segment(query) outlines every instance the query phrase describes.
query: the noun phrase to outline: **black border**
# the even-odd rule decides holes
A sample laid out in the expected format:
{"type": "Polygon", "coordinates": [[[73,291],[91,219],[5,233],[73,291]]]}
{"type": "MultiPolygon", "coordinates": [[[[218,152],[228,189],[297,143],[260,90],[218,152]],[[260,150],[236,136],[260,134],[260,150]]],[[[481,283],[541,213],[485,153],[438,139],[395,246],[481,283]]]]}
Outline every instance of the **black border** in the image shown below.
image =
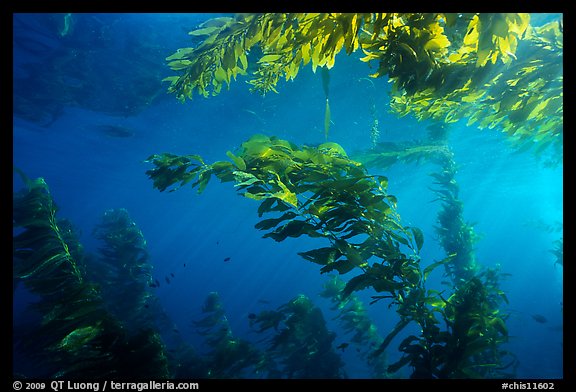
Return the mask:
{"type": "MultiPolygon", "coordinates": [[[[220,380],[169,380],[175,383],[182,381],[199,382],[200,390],[230,388],[244,388],[268,390],[275,387],[310,388],[393,388],[398,391],[404,388],[457,390],[461,392],[468,387],[483,387],[485,391],[502,390],[502,382],[517,383],[521,389],[520,383],[554,383],[554,390],[576,389],[576,363],[575,336],[576,326],[574,322],[575,308],[574,286],[569,279],[576,276],[573,260],[569,258],[568,263],[563,265],[564,271],[563,305],[567,310],[564,314],[564,360],[563,379],[468,380],[401,380],[395,379],[373,380],[220,380]]],[[[210,1],[204,4],[195,2],[141,2],[109,3],[98,1],[25,1],[2,1],[1,24],[3,28],[4,52],[13,64],[12,40],[13,36],[13,22],[12,17],[14,13],[73,12],[92,13],[179,13],[192,12],[197,13],[230,12],[230,8],[242,8],[231,12],[266,12],[306,11],[329,8],[341,12],[345,9],[356,12],[360,9],[393,8],[395,12],[406,7],[397,4],[387,5],[364,4],[356,0],[351,4],[332,7],[331,3],[305,4],[294,2],[268,2],[262,6],[234,2],[232,7],[226,1],[218,2],[210,1]]],[[[4,72],[2,85],[6,96],[3,100],[2,108],[8,112],[4,117],[6,125],[1,144],[5,149],[0,153],[2,168],[8,172],[12,172],[13,158],[12,146],[13,144],[12,123],[7,121],[12,118],[13,101],[7,86],[12,86],[12,73],[4,72]]],[[[564,13],[564,29],[568,28],[568,34],[564,34],[565,42],[568,46],[568,53],[572,52],[572,18],[567,6],[569,2],[547,2],[534,10],[528,12],[564,13]]],[[[564,100],[570,107],[574,100],[572,75],[569,73],[564,75],[568,88],[564,89],[564,100]]],[[[511,10],[525,10],[536,4],[517,1],[503,4],[496,8],[511,10]]],[[[564,186],[564,214],[576,218],[568,196],[573,188],[564,186]]],[[[2,299],[7,302],[12,296],[12,283],[2,285],[2,299]]],[[[10,381],[5,390],[13,390],[14,375],[11,366],[4,369],[8,374],[4,379],[10,381]]],[[[564,178],[573,179],[567,171],[572,157],[570,152],[565,158],[563,166],[564,178]]],[[[2,220],[8,233],[9,227],[8,207],[2,209],[2,220]]],[[[572,131],[568,131],[564,141],[569,147],[568,151],[573,151],[572,131]]],[[[564,240],[565,254],[574,255],[571,240],[564,240]]],[[[564,219],[565,230],[564,238],[571,234],[571,221],[564,219]]],[[[12,363],[12,349],[2,351],[11,357],[2,363],[12,363]]],[[[11,249],[9,238],[6,234],[4,250],[11,249]]],[[[480,11],[486,7],[487,3],[479,3],[474,11],[480,11]]],[[[469,4],[462,4],[457,7],[452,6],[447,8],[471,8],[469,4]]],[[[430,4],[435,7],[446,9],[446,4],[430,4]]],[[[570,125],[571,110],[568,110],[569,116],[565,117],[570,125]]],[[[51,380],[34,380],[47,383],[47,389],[51,380]]],[[[7,303],[5,309],[12,310],[12,304],[7,303]]],[[[5,273],[6,280],[10,279],[11,274],[5,273]]],[[[150,380],[123,380],[136,382],[150,380]]],[[[533,282],[536,290],[538,282],[533,282]]],[[[90,383],[95,380],[83,380],[90,383]]],[[[493,6],[491,12],[495,11],[493,6]]]]}

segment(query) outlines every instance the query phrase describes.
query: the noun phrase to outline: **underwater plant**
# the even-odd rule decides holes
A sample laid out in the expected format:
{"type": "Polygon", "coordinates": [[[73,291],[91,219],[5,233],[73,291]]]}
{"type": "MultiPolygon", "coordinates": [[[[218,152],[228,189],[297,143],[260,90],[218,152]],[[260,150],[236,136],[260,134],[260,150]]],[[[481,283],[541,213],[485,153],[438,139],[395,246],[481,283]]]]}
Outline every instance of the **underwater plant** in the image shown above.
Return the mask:
{"type": "Polygon", "coordinates": [[[446,145],[435,143],[423,143],[419,141],[407,141],[405,142],[384,142],[376,143],[371,149],[351,155],[354,159],[368,167],[386,168],[397,163],[418,163],[439,160],[445,155],[450,153],[446,145]]]}
{"type": "Polygon", "coordinates": [[[122,326],[106,309],[97,286],[88,281],[77,259],[81,247],[75,243],[70,224],[65,222],[62,230],[56,216],[57,208],[50,194],[48,186],[42,178],[31,180],[18,170],[26,184],[26,188],[13,195],[13,217],[14,221],[13,256],[14,276],[31,292],[41,298],[31,306],[41,315],[40,324],[23,335],[19,345],[44,368],[42,377],[75,379],[80,378],[134,378],[145,374],[149,377],[167,378],[169,374],[162,344],[157,333],[150,329],[144,329],[130,336],[122,326]]]}
{"type": "Polygon", "coordinates": [[[563,266],[563,236],[559,239],[554,241],[554,249],[549,251],[556,257],[555,264],[560,264],[558,265],[563,266]]]}
{"type": "MultiPolygon", "coordinates": [[[[176,53],[166,58],[170,67],[180,75],[163,79],[171,83],[167,90],[183,102],[197,93],[205,97],[219,94],[225,82],[228,86],[240,75],[250,75],[251,90],[263,94],[274,90],[281,79],[293,80],[301,67],[310,63],[314,72],[319,67],[326,71],[334,66],[336,55],[344,50],[348,55],[361,49],[365,56],[359,60],[369,63],[377,62],[379,68],[368,76],[375,78],[387,76],[393,84],[390,107],[398,116],[413,115],[419,120],[432,119],[449,123],[467,118],[468,125],[477,123],[479,128],[497,128],[506,134],[518,149],[532,149],[537,156],[551,148],[549,165],[561,163],[563,123],[562,59],[563,55],[563,28],[561,19],[538,27],[530,26],[530,14],[511,13],[264,13],[214,18],[202,23],[198,29],[188,32],[193,38],[202,38],[197,46],[178,49],[176,53]]],[[[325,132],[329,127],[329,106],[326,99],[325,132]]]]}
{"type": "MultiPolygon", "coordinates": [[[[388,298],[396,308],[401,320],[371,355],[381,355],[397,334],[413,321],[421,327],[423,336],[401,343],[400,350],[408,353],[417,349],[419,355],[408,355],[388,367],[390,374],[409,363],[414,369],[413,377],[460,377],[466,372],[470,376],[487,374],[473,369],[486,367],[484,351],[493,351],[492,341],[499,344],[507,338],[504,322],[497,308],[485,307],[483,303],[496,304],[492,298],[493,290],[488,290],[480,278],[484,272],[477,273],[462,281],[455,294],[446,301],[438,290],[425,290],[425,280],[432,270],[451,261],[453,254],[422,269],[418,253],[425,241],[422,232],[418,228],[402,226],[396,209],[396,198],[386,193],[387,178],[380,175],[369,175],[361,164],[348,158],[342,147],[335,143],[325,143],[315,147],[305,146],[301,148],[287,141],[257,134],[242,144],[238,154],[227,153],[231,161],[219,161],[207,165],[199,155],[178,156],[171,154],[152,155],[146,161],[156,166],[146,172],[157,189],[173,191],[188,183],[202,193],[213,174],[222,182],[234,182],[239,195],[261,201],[258,211],[260,218],[265,213],[275,213],[280,217],[264,219],[255,225],[256,229],[268,231],[262,236],[280,242],[289,237],[309,236],[327,241],[327,246],[298,253],[305,259],[323,266],[320,273],[337,271],[342,275],[354,270],[361,272],[347,281],[340,294],[343,300],[355,292],[370,287],[378,293],[374,302],[388,298]],[[431,352],[434,342],[452,339],[457,327],[442,332],[436,312],[448,326],[453,314],[448,312],[467,292],[472,294],[477,291],[482,293],[484,302],[478,302],[484,312],[474,315],[483,325],[473,334],[478,346],[465,352],[456,363],[446,363],[448,357],[431,352]],[[422,360],[430,361],[432,357],[444,367],[421,365],[422,360]],[[412,254],[407,256],[402,249],[410,250],[412,254]],[[469,284],[474,290],[465,290],[469,284]],[[482,336],[491,336],[485,342],[482,336]]],[[[490,358],[496,369],[500,366],[501,357],[490,358]]],[[[501,291],[496,291],[496,297],[502,298],[501,291]]],[[[454,323],[464,319],[459,315],[454,323]]]]}
{"type": "Polygon", "coordinates": [[[205,315],[201,320],[193,321],[193,325],[197,328],[197,332],[204,337],[206,343],[210,350],[206,355],[202,356],[200,362],[205,373],[199,377],[204,378],[230,379],[245,378],[248,372],[263,373],[266,362],[263,353],[252,344],[246,340],[234,337],[229,324],[218,292],[210,292],[205,300],[202,311],[205,315]]]}
{"type": "Polygon", "coordinates": [[[387,363],[385,355],[370,355],[373,349],[381,345],[383,340],[378,333],[376,325],[371,320],[364,304],[355,294],[351,294],[347,297],[343,299],[342,294],[346,284],[338,275],[332,275],[324,284],[320,296],[329,299],[332,304],[331,310],[338,312],[336,318],[347,335],[352,335],[348,340],[337,347],[343,351],[349,346],[353,346],[362,360],[366,361],[367,365],[372,369],[372,378],[391,378],[387,371],[387,363]]]}
{"type": "Polygon", "coordinates": [[[268,346],[266,353],[269,358],[268,362],[273,364],[277,367],[270,374],[271,378],[322,379],[329,379],[346,378],[343,369],[344,364],[333,346],[336,335],[328,330],[321,310],[315,306],[307,296],[300,294],[274,311],[264,311],[254,316],[250,324],[260,326],[257,332],[262,333],[274,329],[273,334],[268,340],[268,346]]]}
{"type": "Polygon", "coordinates": [[[98,284],[104,300],[109,310],[116,318],[124,323],[128,331],[134,331],[139,329],[154,326],[153,312],[150,306],[156,299],[152,294],[150,287],[152,283],[152,267],[146,247],[146,241],[143,234],[125,208],[105,210],[101,222],[93,229],[93,236],[102,241],[102,245],[99,249],[98,259],[91,259],[88,265],[88,276],[90,280],[98,284]],[[122,301],[117,300],[122,297],[122,301]]]}
{"type": "Polygon", "coordinates": [[[418,228],[401,226],[396,209],[396,198],[386,193],[387,177],[370,175],[361,164],[348,158],[342,147],[335,143],[324,143],[317,147],[305,146],[301,148],[287,141],[262,135],[256,135],[243,143],[238,155],[228,152],[232,162],[220,161],[208,165],[197,155],[178,156],[171,154],[152,155],[146,161],[156,166],[146,172],[157,189],[173,191],[190,182],[202,192],[213,174],[222,182],[235,182],[236,191],[245,197],[261,201],[257,214],[281,213],[280,217],[261,220],[255,227],[268,232],[262,236],[279,241],[304,235],[327,240],[328,246],[299,253],[304,258],[322,266],[321,273],[337,270],[341,275],[357,268],[363,272],[348,282],[344,292],[345,296],[372,285],[379,292],[388,292],[396,298],[398,291],[418,285],[420,281],[419,260],[416,254],[422,246],[423,236],[418,228]],[[401,252],[401,246],[407,247],[415,254],[410,257],[401,252]]]}
{"type": "Polygon", "coordinates": [[[436,229],[440,243],[447,255],[450,255],[450,263],[444,264],[456,285],[459,280],[467,280],[474,276],[478,269],[475,258],[474,245],[478,238],[472,225],[465,222],[463,216],[463,203],[458,197],[459,186],[456,181],[455,176],[457,171],[456,164],[453,158],[453,154],[447,146],[448,153],[443,158],[441,165],[441,172],[430,174],[435,180],[434,184],[439,185],[439,189],[432,189],[438,196],[437,200],[443,201],[438,214],[436,229]]]}

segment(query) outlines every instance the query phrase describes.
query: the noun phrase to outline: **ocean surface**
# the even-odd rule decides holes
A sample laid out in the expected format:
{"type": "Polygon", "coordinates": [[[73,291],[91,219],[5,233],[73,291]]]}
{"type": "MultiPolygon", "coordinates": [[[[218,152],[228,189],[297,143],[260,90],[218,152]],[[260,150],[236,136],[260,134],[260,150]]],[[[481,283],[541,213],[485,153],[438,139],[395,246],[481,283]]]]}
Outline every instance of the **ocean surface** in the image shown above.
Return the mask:
{"type": "MultiPolygon", "coordinates": [[[[399,119],[389,108],[391,85],[386,77],[367,78],[375,70],[361,60],[362,52],[339,53],[330,74],[330,127],[325,136],[325,94],[321,72],[304,65],[295,80],[278,82],[277,91],[262,95],[250,92],[246,77],[240,75],[215,96],[179,102],[161,79],[175,75],[164,60],[179,48],[192,46],[195,38],[186,34],[216,14],[77,14],[14,14],[13,19],[13,165],[30,179],[43,178],[58,209],[56,218],[69,220],[82,246],[87,270],[105,246],[97,228],[109,212],[124,209],[145,240],[147,278],[146,305],[138,309],[159,316],[148,323],[159,335],[171,370],[177,368],[181,349],[190,349],[211,368],[206,373],[178,373],[178,377],[297,378],[299,373],[288,373],[277,355],[278,374],[258,371],[253,363],[234,372],[214,360],[215,343],[241,340],[260,353],[269,353],[273,334],[283,330],[283,322],[260,333],[256,321],[263,311],[276,311],[303,294],[321,313],[332,344],[331,353],[341,361],[339,376],[349,378],[374,378],[374,370],[367,361],[368,349],[352,341],[353,332],[342,327],[340,310],[321,291],[337,273],[320,273],[320,267],[297,254],[320,247],[319,239],[303,236],[278,241],[262,237],[265,232],[257,229],[259,201],[238,195],[234,183],[222,183],[213,177],[201,194],[188,184],[174,192],[159,192],[145,173],[154,167],[147,159],[154,154],[200,155],[207,163],[228,159],[226,152],[239,153],[239,146],[255,134],[274,136],[301,146],[317,146],[327,141],[338,143],[351,157],[371,149],[375,142],[402,143],[426,138],[428,124],[409,115],[399,119]],[[210,299],[219,301],[220,317],[212,323],[227,333],[221,336],[202,329],[210,299]],[[379,134],[370,133],[376,118],[379,134]]],[[[557,379],[563,377],[563,268],[553,250],[563,234],[563,164],[549,165],[530,151],[516,152],[507,135],[496,128],[481,130],[463,120],[451,124],[447,142],[453,153],[463,217],[478,236],[473,248],[477,264],[505,273],[500,287],[509,302],[500,304],[509,339],[500,346],[516,358],[506,371],[520,379],[557,379]]],[[[447,257],[437,235],[439,204],[430,173],[439,171],[437,163],[423,160],[396,163],[385,168],[367,167],[369,173],[388,177],[388,193],[395,196],[402,225],[420,227],[424,240],[419,256],[423,267],[447,257]]],[[[24,345],[25,335],[40,330],[43,309],[34,306],[42,296],[29,291],[26,279],[15,280],[13,303],[13,375],[48,378],[58,371],[49,361],[55,346],[24,345]]],[[[381,339],[388,335],[399,320],[394,307],[382,300],[370,305],[377,293],[371,287],[354,293],[381,339]]],[[[407,335],[420,333],[413,324],[394,338],[383,354],[388,365],[400,360],[399,344],[407,335]]],[[[442,281],[441,267],[432,273],[427,287],[451,291],[442,281]]],[[[13,174],[14,193],[27,189],[18,171],[13,174]]],[[[410,378],[411,368],[407,364],[388,378],[410,378]]],[[[60,343],[60,349],[86,349],[87,342],[60,343]]],[[[555,20],[556,13],[535,16],[532,24],[555,20]]],[[[114,298],[103,294],[104,301],[125,301],[127,297],[114,298]]],[[[357,274],[353,271],[339,276],[345,282],[357,274]]],[[[97,282],[97,271],[86,275],[97,282]]],[[[54,306],[66,306],[53,297],[54,306]]]]}

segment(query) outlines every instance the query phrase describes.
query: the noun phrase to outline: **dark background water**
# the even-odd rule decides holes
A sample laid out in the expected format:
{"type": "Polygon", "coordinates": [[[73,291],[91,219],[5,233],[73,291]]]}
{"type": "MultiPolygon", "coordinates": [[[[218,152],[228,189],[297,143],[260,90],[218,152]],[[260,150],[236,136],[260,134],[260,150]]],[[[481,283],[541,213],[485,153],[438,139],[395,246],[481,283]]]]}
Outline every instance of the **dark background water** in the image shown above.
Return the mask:
{"type": "MultiPolygon", "coordinates": [[[[281,243],[261,238],[262,233],[255,229],[258,203],[236,195],[233,186],[212,180],[202,195],[187,187],[173,193],[159,193],[144,173],[152,166],[143,161],[153,153],[199,154],[208,162],[220,160],[255,133],[279,136],[300,145],[324,143],[323,121],[325,100],[320,73],[313,73],[310,66],[303,67],[294,82],[281,82],[276,93],[262,97],[249,92],[243,76],[217,96],[179,103],[159,80],[172,74],[163,60],[178,48],[191,45],[187,33],[212,14],[72,14],[14,14],[14,92],[13,163],[31,178],[44,177],[59,208],[59,217],[70,219],[81,233],[80,239],[87,251],[95,252],[100,244],[91,234],[106,209],[126,208],[146,238],[155,276],[162,284],[155,291],[180,336],[201,350],[203,342],[190,323],[201,318],[201,306],[208,292],[218,291],[234,334],[253,341],[259,338],[249,327],[248,314],[281,305],[303,292],[322,309],[329,328],[338,333],[335,344],[348,341],[335,320],[329,302],[318,295],[328,277],[319,273],[319,267],[296,255],[317,245],[313,238],[291,238],[281,243]],[[163,278],[175,274],[168,285],[163,278]]],[[[499,266],[511,276],[502,284],[509,300],[507,325],[511,338],[506,347],[519,357],[519,378],[562,378],[562,337],[563,267],[554,264],[553,243],[562,236],[563,208],[563,167],[547,168],[530,153],[514,153],[505,136],[496,130],[480,130],[458,122],[451,127],[450,140],[459,169],[457,176],[466,219],[482,237],[476,247],[477,259],[482,266],[499,266]],[[533,314],[543,315],[548,322],[538,323],[533,314]]],[[[369,66],[342,52],[331,72],[330,99],[333,122],[328,140],[339,143],[350,153],[370,148],[371,105],[376,105],[382,141],[412,140],[426,137],[425,125],[407,117],[399,119],[387,111],[389,84],[385,78],[367,80],[369,66]]],[[[439,206],[431,190],[433,163],[399,164],[387,169],[369,169],[389,177],[389,192],[397,197],[402,223],[422,228],[426,239],[421,256],[424,265],[445,257],[433,231],[439,206]]],[[[382,337],[390,331],[397,320],[394,310],[378,303],[367,308],[382,337]]],[[[349,378],[369,377],[369,370],[350,350],[342,352],[349,378]]],[[[14,298],[14,328],[29,316],[24,310],[31,297],[20,286],[14,298]]],[[[28,366],[15,352],[15,370],[25,373],[28,366]]],[[[387,353],[390,363],[398,358],[396,338],[387,353]]],[[[14,190],[22,188],[22,181],[14,175],[14,190]]],[[[373,292],[358,293],[368,303],[373,292]]]]}

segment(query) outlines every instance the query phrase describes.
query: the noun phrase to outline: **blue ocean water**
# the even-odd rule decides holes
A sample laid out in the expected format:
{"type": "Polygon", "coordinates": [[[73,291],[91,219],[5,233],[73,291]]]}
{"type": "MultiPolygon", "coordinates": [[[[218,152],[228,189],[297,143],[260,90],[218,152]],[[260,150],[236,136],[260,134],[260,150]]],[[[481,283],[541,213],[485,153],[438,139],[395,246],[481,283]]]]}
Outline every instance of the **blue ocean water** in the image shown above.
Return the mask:
{"type": "MultiPolygon", "coordinates": [[[[13,164],[31,178],[44,178],[58,207],[58,216],[72,221],[86,252],[96,253],[103,244],[91,234],[106,210],[125,208],[144,235],[154,276],[160,284],[152,290],[171,324],[161,333],[168,347],[182,341],[203,353],[209,349],[192,322],[202,319],[202,304],[211,291],[218,293],[233,334],[263,348],[262,338],[250,325],[250,315],[279,307],[302,293],[321,309],[328,329],[336,333],[334,346],[351,341],[337,321],[337,313],[320,293],[329,276],[320,273],[320,267],[301,258],[298,253],[319,246],[316,238],[292,238],[276,243],[254,227],[259,222],[256,201],[238,196],[231,184],[212,179],[202,195],[188,186],[173,193],[158,192],[144,173],[153,167],[144,161],[153,153],[200,154],[207,163],[227,159],[226,151],[234,151],[253,134],[273,135],[300,145],[316,145],[325,142],[323,122],[325,99],[320,72],[314,73],[309,65],[302,68],[296,80],[278,83],[279,94],[255,95],[241,76],[217,96],[206,98],[197,96],[183,104],[167,93],[163,78],[173,75],[164,60],[179,48],[190,45],[189,31],[214,14],[15,14],[14,19],[14,79],[13,164]]],[[[457,178],[466,221],[471,222],[480,238],[475,246],[476,260],[485,267],[499,266],[509,277],[501,284],[509,302],[503,309],[510,338],[503,348],[517,356],[517,378],[550,379],[563,378],[563,267],[555,263],[554,242],[563,236],[563,165],[547,167],[530,152],[515,153],[505,134],[495,129],[478,129],[461,121],[451,125],[449,140],[458,167],[457,178]]],[[[397,142],[425,138],[425,125],[409,117],[398,118],[388,110],[390,86],[386,78],[368,79],[369,66],[359,60],[361,54],[339,54],[330,73],[331,141],[338,143],[350,154],[371,148],[372,106],[380,124],[380,141],[397,142]]],[[[434,231],[439,205],[431,191],[434,163],[400,163],[384,169],[370,168],[371,174],[384,174],[389,178],[388,192],[397,197],[402,224],[422,228],[425,240],[420,257],[425,264],[445,258],[434,231]]],[[[19,352],[18,331],[37,322],[28,305],[36,299],[20,284],[14,294],[14,373],[34,374],[36,364],[19,352]]],[[[382,338],[387,335],[399,319],[393,309],[380,302],[369,306],[373,293],[369,289],[357,293],[382,338]]],[[[371,369],[353,349],[338,349],[348,378],[371,378],[371,369]]],[[[400,358],[398,336],[385,353],[390,364],[400,358]]],[[[25,185],[16,173],[12,180],[15,192],[25,185]]],[[[396,375],[407,378],[410,372],[405,368],[396,375]]]]}

